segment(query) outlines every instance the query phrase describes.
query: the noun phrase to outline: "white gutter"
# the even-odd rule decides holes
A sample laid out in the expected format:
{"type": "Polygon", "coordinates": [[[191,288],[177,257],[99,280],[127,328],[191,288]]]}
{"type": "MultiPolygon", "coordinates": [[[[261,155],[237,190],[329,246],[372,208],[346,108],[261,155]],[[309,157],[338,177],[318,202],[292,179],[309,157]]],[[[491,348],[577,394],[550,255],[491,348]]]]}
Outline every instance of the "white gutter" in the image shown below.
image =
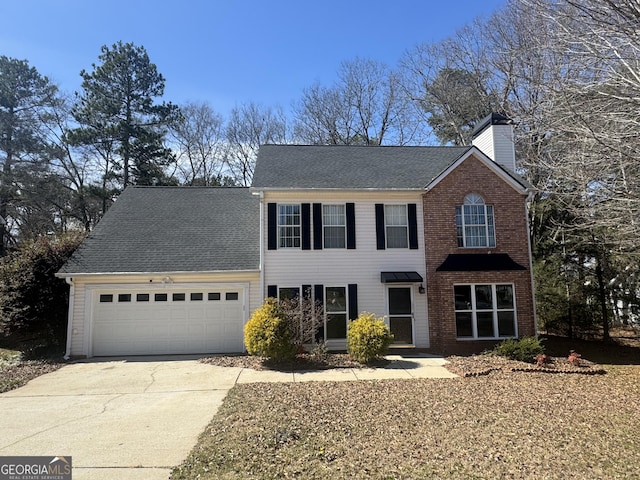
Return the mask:
{"type": "Polygon", "coordinates": [[[69,296],[68,317],[67,333],[66,344],[66,349],[64,357],[63,356],[64,360],[69,360],[71,356],[71,340],[73,329],[73,316],[75,297],[75,287],[72,277],[66,277],[65,280],[70,286],[69,296]]]}
{"type": "Polygon", "coordinates": [[[259,273],[258,269],[253,270],[228,270],[206,271],[168,271],[130,272],[97,272],[85,273],[75,272],[55,273],[55,276],[59,278],[66,278],[71,275],[77,277],[113,276],[142,276],[147,277],[152,276],[157,277],[161,276],[182,275],[220,274],[231,274],[244,273],[242,274],[259,273]]]}
{"type": "Polygon", "coordinates": [[[344,192],[405,192],[422,191],[424,187],[390,187],[386,188],[376,187],[367,187],[357,188],[353,187],[345,188],[317,187],[251,187],[251,190],[256,193],[269,192],[299,192],[303,191],[305,192],[309,191],[316,192],[329,192],[333,193],[341,191],[344,192]]]}

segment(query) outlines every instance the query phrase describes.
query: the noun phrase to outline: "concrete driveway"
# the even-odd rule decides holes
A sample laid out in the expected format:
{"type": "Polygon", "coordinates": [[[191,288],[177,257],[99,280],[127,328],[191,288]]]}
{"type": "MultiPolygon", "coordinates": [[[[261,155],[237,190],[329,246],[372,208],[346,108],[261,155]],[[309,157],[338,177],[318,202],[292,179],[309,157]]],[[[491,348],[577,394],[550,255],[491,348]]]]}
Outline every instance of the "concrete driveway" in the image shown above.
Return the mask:
{"type": "Polygon", "coordinates": [[[172,468],[184,460],[211,419],[229,390],[235,383],[242,369],[215,367],[198,363],[195,359],[128,358],[123,360],[100,361],[67,365],[55,372],[36,378],[23,387],[0,395],[0,456],[26,455],[33,456],[72,456],[74,480],[95,479],[167,480],[172,468]]]}
{"type": "Polygon", "coordinates": [[[305,372],[258,371],[236,367],[218,367],[197,362],[197,357],[132,357],[89,361],[67,365],[56,371],[36,378],[23,387],[0,395],[0,456],[72,456],[73,480],[167,480],[172,468],[185,459],[220,406],[229,389],[237,383],[327,381],[355,381],[397,378],[451,378],[457,376],[444,368],[444,359],[427,355],[406,357],[388,356],[392,362],[384,368],[340,369],[305,372]]]}

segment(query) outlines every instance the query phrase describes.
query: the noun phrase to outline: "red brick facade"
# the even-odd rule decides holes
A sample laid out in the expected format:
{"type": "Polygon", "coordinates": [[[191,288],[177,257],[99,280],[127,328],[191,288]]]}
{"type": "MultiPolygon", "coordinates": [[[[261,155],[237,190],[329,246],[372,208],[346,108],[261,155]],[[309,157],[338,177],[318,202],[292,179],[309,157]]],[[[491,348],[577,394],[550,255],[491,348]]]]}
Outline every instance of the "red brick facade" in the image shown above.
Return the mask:
{"type": "Polygon", "coordinates": [[[474,156],[470,156],[429,191],[423,195],[428,308],[431,350],[444,354],[477,353],[494,345],[497,341],[473,340],[457,340],[454,307],[454,284],[480,283],[484,284],[509,283],[514,285],[518,337],[535,335],[534,304],[531,278],[526,206],[526,194],[516,189],[474,156]],[[471,192],[482,196],[487,205],[494,205],[496,248],[461,248],[457,246],[455,207],[463,204],[464,197],[471,192]],[[468,272],[435,271],[449,255],[457,253],[505,253],[527,270],[468,272]]]}

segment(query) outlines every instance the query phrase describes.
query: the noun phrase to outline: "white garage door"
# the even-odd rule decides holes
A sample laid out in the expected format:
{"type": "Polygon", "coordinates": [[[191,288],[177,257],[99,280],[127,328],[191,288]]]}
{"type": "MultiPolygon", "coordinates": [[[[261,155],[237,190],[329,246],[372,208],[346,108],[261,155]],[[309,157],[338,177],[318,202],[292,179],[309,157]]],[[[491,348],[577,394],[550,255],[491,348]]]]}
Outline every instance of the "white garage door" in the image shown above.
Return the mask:
{"type": "Polygon", "coordinates": [[[185,289],[172,286],[161,290],[132,289],[94,292],[93,335],[93,356],[126,355],[175,354],[243,352],[243,310],[244,290],[240,288],[185,289]]]}

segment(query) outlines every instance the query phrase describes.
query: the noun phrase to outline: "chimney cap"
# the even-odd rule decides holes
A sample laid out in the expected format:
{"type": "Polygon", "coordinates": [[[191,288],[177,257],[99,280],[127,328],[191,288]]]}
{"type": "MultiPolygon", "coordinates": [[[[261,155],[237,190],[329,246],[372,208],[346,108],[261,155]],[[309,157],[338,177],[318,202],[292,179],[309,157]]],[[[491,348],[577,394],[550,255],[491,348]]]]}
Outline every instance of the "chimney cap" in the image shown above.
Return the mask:
{"type": "Polygon", "coordinates": [[[477,136],[488,127],[494,125],[513,125],[515,122],[511,119],[499,113],[493,112],[487,116],[480,121],[475,127],[472,132],[472,138],[475,138],[477,136]]]}

